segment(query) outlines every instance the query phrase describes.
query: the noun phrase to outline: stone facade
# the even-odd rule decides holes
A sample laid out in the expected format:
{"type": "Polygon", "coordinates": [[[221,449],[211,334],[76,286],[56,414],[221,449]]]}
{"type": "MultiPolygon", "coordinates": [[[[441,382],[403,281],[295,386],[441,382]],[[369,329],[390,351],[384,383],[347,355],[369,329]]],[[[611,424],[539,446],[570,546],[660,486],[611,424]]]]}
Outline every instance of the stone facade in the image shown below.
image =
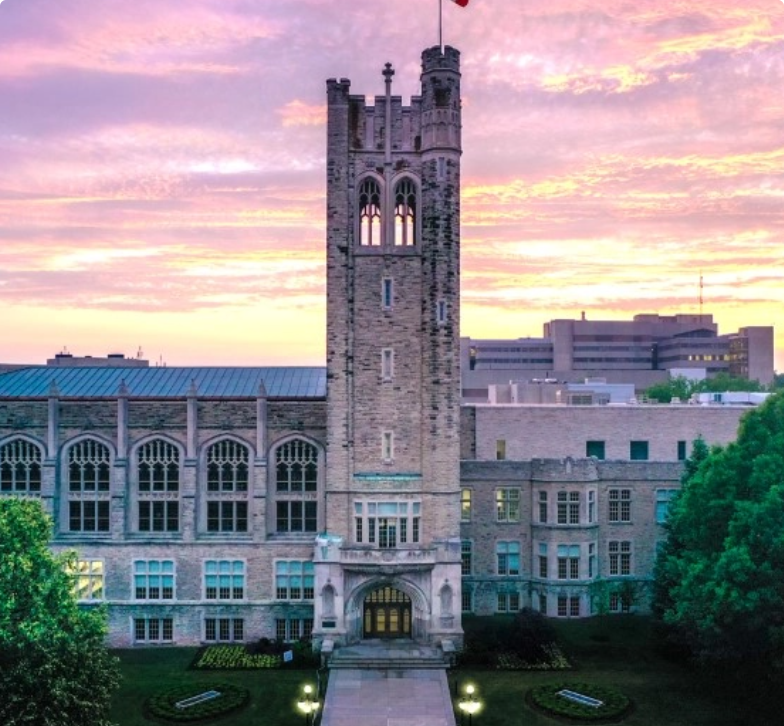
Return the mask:
{"type": "Polygon", "coordinates": [[[411,636],[423,641],[461,638],[460,611],[456,604],[460,578],[458,503],[459,493],[459,287],[460,91],[459,52],[448,47],[427,49],[422,56],[422,93],[407,106],[390,92],[394,72],[388,63],[383,72],[387,92],[368,107],[363,96],[351,95],[349,80],[328,80],[327,225],[327,313],[328,427],[326,491],[326,532],[316,552],[315,638],[349,643],[366,636],[411,636]]]}

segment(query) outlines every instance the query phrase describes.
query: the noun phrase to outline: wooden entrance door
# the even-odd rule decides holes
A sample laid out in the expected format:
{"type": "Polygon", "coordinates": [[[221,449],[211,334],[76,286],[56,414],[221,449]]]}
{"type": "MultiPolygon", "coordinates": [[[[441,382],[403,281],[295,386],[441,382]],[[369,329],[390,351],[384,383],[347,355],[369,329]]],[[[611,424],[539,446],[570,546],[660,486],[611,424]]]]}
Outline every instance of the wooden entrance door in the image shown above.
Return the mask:
{"type": "Polygon", "coordinates": [[[388,586],[377,589],[370,593],[365,599],[364,603],[363,636],[367,638],[407,638],[411,636],[411,600],[405,593],[388,586]]]}

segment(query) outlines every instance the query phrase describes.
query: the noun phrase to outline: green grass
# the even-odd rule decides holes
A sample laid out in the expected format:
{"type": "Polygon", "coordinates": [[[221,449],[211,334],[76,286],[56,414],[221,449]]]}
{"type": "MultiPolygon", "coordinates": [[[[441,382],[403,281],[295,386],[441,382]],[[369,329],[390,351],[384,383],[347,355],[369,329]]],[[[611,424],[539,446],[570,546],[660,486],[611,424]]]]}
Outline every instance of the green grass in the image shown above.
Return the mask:
{"type": "Polygon", "coordinates": [[[214,720],[221,726],[295,726],[302,721],[296,710],[296,701],[305,683],[316,684],[315,670],[296,670],[272,669],[229,671],[200,671],[187,669],[196,654],[197,648],[146,648],[114,651],[121,661],[123,682],[113,702],[111,719],[120,726],[150,726],[152,722],[144,718],[142,713],[144,701],[152,694],[177,685],[196,683],[212,684],[217,680],[243,686],[249,689],[251,695],[250,704],[242,711],[214,720]]]}
{"type": "MultiPolygon", "coordinates": [[[[570,671],[540,672],[459,669],[450,673],[449,680],[455,694],[469,682],[475,683],[484,706],[474,720],[474,726],[561,726],[565,723],[535,711],[524,702],[527,691],[540,684],[566,680],[608,686],[621,691],[634,702],[634,710],[623,722],[624,726],[767,726],[781,723],[780,715],[784,710],[784,689],[771,688],[765,699],[752,697],[751,689],[714,681],[699,672],[662,658],[654,648],[648,619],[632,616],[607,616],[603,625],[595,621],[562,621],[556,624],[560,643],[575,668],[570,671]],[[600,642],[593,638],[599,633],[608,639],[600,642]]],[[[187,669],[197,650],[193,648],[158,648],[116,651],[121,660],[124,679],[113,705],[112,718],[120,726],[151,726],[142,715],[143,703],[149,695],[171,686],[187,683],[207,683],[216,679],[244,686],[250,690],[251,702],[245,710],[214,721],[221,726],[296,726],[301,723],[295,703],[304,683],[315,683],[315,670],[196,671],[187,669]]],[[[465,627],[473,627],[468,618],[465,627]]]]}

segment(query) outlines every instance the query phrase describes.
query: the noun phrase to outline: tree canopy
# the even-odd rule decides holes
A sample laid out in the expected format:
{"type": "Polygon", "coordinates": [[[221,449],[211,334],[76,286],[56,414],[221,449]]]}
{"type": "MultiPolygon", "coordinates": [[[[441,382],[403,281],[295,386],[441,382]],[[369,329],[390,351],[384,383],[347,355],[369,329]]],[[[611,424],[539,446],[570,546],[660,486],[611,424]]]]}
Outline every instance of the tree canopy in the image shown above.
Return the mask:
{"type": "Polygon", "coordinates": [[[72,578],[65,570],[74,561],[74,554],[54,555],[49,548],[52,523],[37,500],[12,497],[0,497],[0,659],[0,681],[3,685],[0,701],[0,722],[6,726],[106,726],[108,710],[112,693],[119,683],[118,660],[110,655],[105,645],[106,613],[102,608],[78,606],[74,595],[72,578]]]}
{"type": "Polygon", "coordinates": [[[743,391],[756,392],[765,391],[766,387],[755,380],[733,377],[725,373],[721,373],[713,377],[700,380],[692,380],[682,376],[677,376],[663,382],[655,384],[646,389],[645,394],[648,398],[663,403],[668,403],[674,398],[678,398],[684,402],[688,401],[694,393],[737,391],[743,391]]]}
{"type": "Polygon", "coordinates": [[[784,677],[784,393],[778,393],[743,417],[736,442],[709,450],[699,441],[686,467],[681,493],[673,501],[666,526],[670,536],[656,563],[655,612],[670,629],[670,633],[699,660],[784,677]]]}

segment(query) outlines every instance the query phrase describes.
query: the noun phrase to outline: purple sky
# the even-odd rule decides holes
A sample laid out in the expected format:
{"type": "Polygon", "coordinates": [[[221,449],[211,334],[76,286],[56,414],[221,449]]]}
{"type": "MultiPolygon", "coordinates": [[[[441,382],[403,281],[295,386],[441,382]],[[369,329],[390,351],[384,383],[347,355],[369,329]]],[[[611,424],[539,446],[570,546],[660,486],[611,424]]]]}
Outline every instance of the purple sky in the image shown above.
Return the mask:
{"type": "MultiPolygon", "coordinates": [[[[186,0],[0,0],[0,362],[40,362],[65,346],[76,355],[143,351],[147,358],[178,364],[322,364],[324,360],[324,248],[325,78],[350,77],[353,93],[382,93],[382,65],[390,60],[396,68],[394,91],[406,98],[417,91],[421,50],[437,42],[437,0],[186,0]]],[[[748,324],[777,325],[777,368],[784,371],[784,5],[781,0],[685,1],[472,0],[464,10],[444,0],[445,40],[463,52],[464,128],[463,185],[463,334],[478,337],[541,336],[542,323],[557,317],[626,318],[641,312],[697,312],[702,272],[705,312],[713,313],[724,333],[748,324]]]]}

